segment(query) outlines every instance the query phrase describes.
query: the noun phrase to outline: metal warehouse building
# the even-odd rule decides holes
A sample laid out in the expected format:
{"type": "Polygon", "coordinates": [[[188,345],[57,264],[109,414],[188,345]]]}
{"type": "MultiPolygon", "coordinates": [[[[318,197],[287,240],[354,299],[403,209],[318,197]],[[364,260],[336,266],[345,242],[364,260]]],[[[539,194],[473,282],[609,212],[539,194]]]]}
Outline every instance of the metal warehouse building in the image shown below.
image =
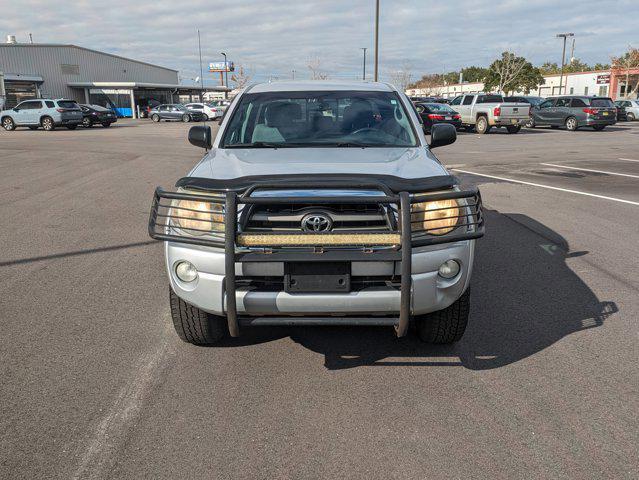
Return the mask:
{"type": "MultiPolygon", "coordinates": [[[[0,94],[5,96],[5,108],[11,108],[21,101],[30,98],[70,98],[82,103],[92,103],[114,108],[120,116],[135,117],[138,107],[159,103],[172,103],[182,96],[192,97],[201,93],[200,87],[179,85],[178,71],[173,69],[72,45],[58,44],[27,44],[17,43],[10,37],[8,43],[0,44],[0,94]]],[[[218,90],[221,88],[205,88],[204,90],[218,90]]]]}

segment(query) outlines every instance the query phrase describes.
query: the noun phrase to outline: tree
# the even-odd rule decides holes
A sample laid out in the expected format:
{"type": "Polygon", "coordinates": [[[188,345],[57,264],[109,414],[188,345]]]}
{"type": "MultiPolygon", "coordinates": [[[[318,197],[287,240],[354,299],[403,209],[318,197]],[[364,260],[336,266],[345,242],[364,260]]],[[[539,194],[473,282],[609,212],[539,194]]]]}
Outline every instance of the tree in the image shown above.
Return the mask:
{"type": "Polygon", "coordinates": [[[629,70],[639,69],[639,49],[629,46],[628,51],[619,57],[612,57],[612,68],[620,71],[625,74],[625,98],[635,95],[639,89],[639,74],[631,74],[629,70]]]}
{"type": "Polygon", "coordinates": [[[484,88],[488,91],[496,88],[499,92],[508,93],[521,90],[525,91],[526,93],[544,83],[544,79],[540,69],[535,67],[523,57],[519,57],[511,52],[503,52],[500,58],[494,61],[490,66],[486,75],[484,88]]]}
{"type": "Polygon", "coordinates": [[[400,69],[390,72],[390,79],[391,83],[395,86],[401,91],[405,91],[409,87],[412,74],[411,69],[411,65],[406,62],[400,67],[400,69]]]}
{"type": "Polygon", "coordinates": [[[321,59],[317,56],[308,59],[307,66],[311,72],[311,80],[325,80],[329,78],[327,73],[323,72],[320,68],[321,64],[321,59]]]}
{"type": "Polygon", "coordinates": [[[472,66],[470,67],[466,67],[461,70],[462,76],[463,81],[471,83],[479,82],[483,82],[488,73],[488,69],[483,67],[472,66]]]}
{"type": "Polygon", "coordinates": [[[252,75],[249,70],[244,68],[244,66],[240,66],[236,70],[231,77],[231,81],[235,83],[235,89],[242,89],[251,81],[252,75]]]}

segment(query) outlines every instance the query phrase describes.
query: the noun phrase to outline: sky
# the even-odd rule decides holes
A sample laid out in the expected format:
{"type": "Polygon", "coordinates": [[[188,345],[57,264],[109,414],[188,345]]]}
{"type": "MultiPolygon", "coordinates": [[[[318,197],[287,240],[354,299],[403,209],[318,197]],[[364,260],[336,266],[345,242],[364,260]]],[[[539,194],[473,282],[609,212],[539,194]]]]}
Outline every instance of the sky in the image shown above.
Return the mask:
{"type": "MultiPolygon", "coordinates": [[[[193,0],[167,1],[140,0],[132,1],[112,0],[108,1],[0,0],[0,31],[2,42],[8,33],[16,35],[18,42],[27,42],[31,32],[35,43],[70,43],[180,70],[183,83],[191,83],[199,74],[197,28],[201,33],[205,84],[214,85],[220,76],[205,71],[209,62],[224,60],[219,52],[226,52],[229,60],[244,67],[255,81],[310,78],[309,59],[319,59],[321,71],[336,80],[361,78],[363,54],[361,48],[367,47],[367,75],[372,74],[373,62],[375,0],[315,0],[305,1],[271,0],[193,0]]],[[[380,0],[380,28],[379,67],[381,80],[391,80],[393,71],[409,68],[413,81],[424,74],[451,71],[470,65],[487,66],[505,50],[513,51],[538,65],[546,61],[561,62],[561,41],[554,36],[562,32],[575,32],[575,57],[589,63],[609,63],[611,55],[621,55],[631,43],[639,47],[639,0],[584,0],[578,1],[536,0],[484,1],[380,0]]]]}

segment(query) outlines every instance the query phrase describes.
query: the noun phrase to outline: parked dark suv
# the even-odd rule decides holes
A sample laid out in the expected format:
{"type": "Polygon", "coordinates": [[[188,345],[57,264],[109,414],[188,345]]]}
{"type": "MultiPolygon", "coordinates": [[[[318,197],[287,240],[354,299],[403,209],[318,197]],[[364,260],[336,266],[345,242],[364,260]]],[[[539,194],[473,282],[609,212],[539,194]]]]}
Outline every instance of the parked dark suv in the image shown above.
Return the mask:
{"type": "Polygon", "coordinates": [[[573,96],[563,96],[548,99],[532,109],[530,127],[549,125],[553,128],[564,126],[571,132],[581,127],[591,127],[596,130],[603,130],[606,126],[616,124],[617,110],[612,100],[607,97],[573,96]]]}

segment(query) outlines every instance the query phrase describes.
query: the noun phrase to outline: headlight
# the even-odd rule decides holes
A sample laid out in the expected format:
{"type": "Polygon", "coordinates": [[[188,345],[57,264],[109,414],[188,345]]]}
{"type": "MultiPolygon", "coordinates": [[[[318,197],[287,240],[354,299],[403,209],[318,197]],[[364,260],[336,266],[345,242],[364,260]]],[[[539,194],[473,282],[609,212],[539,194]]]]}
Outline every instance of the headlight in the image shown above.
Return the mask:
{"type": "Polygon", "coordinates": [[[443,235],[452,231],[459,222],[462,211],[455,199],[446,199],[427,202],[417,203],[411,205],[411,227],[413,231],[418,232],[426,229],[426,234],[443,235]]]}
{"type": "Polygon", "coordinates": [[[184,229],[186,234],[200,236],[209,233],[224,231],[224,210],[222,204],[197,200],[174,200],[172,206],[172,210],[170,215],[172,223],[175,227],[184,229]]]}

